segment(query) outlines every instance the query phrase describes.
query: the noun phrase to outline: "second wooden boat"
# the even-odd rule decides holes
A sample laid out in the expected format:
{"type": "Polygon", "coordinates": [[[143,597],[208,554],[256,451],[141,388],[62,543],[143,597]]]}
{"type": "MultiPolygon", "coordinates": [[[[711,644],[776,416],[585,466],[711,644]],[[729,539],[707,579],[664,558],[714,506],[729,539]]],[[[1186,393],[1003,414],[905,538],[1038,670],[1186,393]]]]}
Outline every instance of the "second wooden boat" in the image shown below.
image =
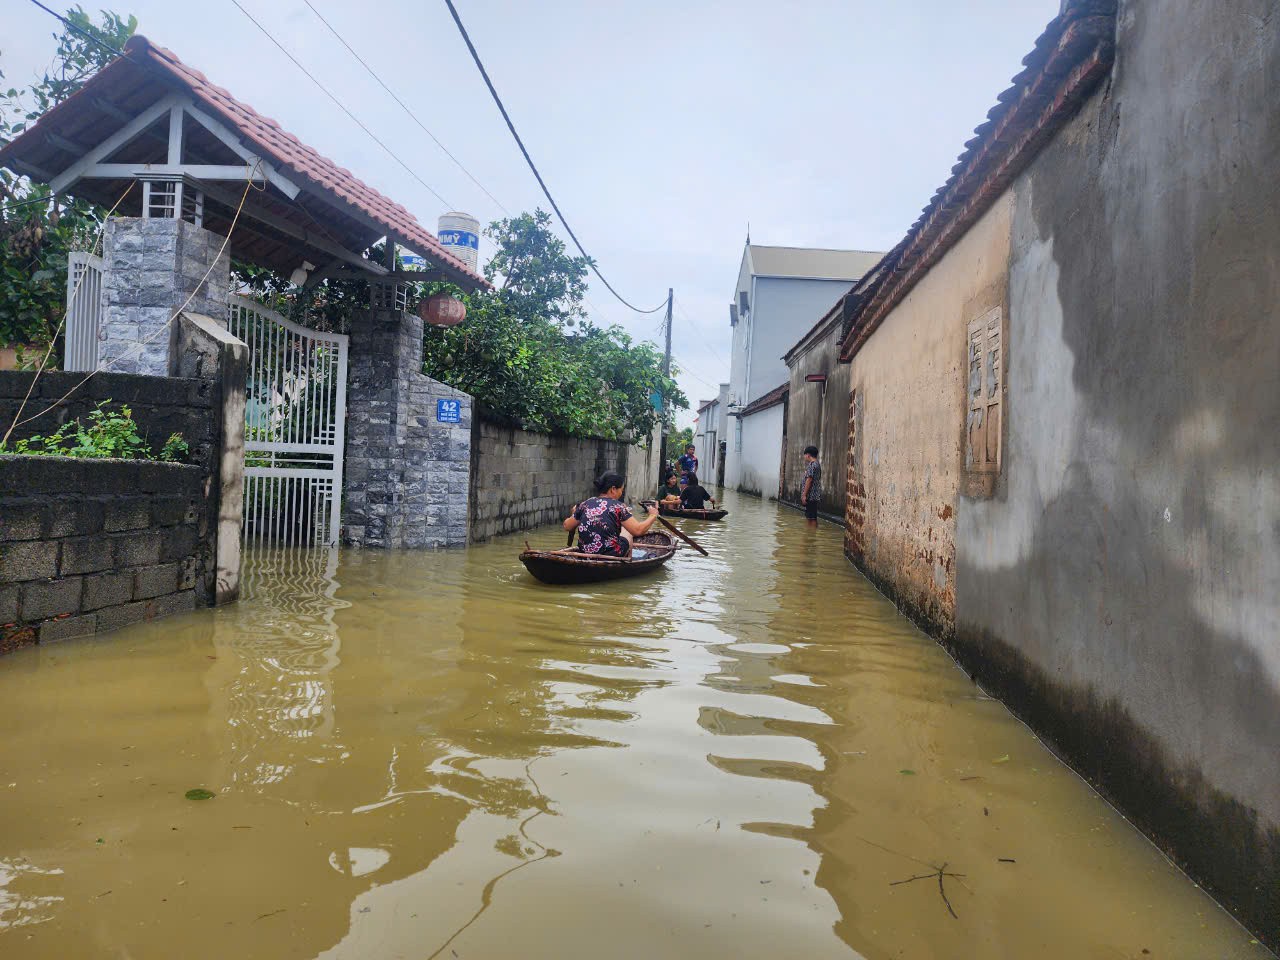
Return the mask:
{"type": "Polygon", "coordinates": [[[607,557],[583,553],[574,548],[547,551],[528,549],[521,553],[519,559],[536,579],[549,584],[578,584],[599,582],[635,576],[660,569],[674,554],[677,547],[676,539],[669,533],[653,531],[635,538],[631,556],[626,558],[607,557]]]}
{"type": "Polygon", "coordinates": [[[665,516],[678,517],[694,520],[715,521],[721,520],[729,513],[725,509],[690,509],[664,506],[660,506],[660,514],[665,516]]]}

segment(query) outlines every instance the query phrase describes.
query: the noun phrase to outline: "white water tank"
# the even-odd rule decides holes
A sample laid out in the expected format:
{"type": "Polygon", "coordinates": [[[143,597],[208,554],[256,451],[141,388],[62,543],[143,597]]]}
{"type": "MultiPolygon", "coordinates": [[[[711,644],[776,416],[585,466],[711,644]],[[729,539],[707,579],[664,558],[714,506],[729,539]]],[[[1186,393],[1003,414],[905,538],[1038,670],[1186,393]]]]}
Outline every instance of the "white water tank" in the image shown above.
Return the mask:
{"type": "Polygon", "coordinates": [[[478,268],[480,222],[469,214],[455,211],[444,214],[438,219],[438,238],[446,250],[465,263],[474,271],[478,268]]]}

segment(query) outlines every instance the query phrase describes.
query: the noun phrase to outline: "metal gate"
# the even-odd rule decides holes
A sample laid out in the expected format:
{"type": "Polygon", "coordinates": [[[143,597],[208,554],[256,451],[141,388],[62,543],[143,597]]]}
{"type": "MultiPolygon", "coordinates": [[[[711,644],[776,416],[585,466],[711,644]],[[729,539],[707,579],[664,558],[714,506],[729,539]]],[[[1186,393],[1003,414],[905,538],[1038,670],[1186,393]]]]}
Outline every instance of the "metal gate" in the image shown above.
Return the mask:
{"type": "Polygon", "coordinates": [[[244,541],[271,541],[286,545],[336,544],[339,532],[345,421],[348,336],[306,329],[249,299],[233,295],[229,308],[228,331],[249,345],[246,395],[244,541]]]}
{"type": "Polygon", "coordinates": [[[102,311],[102,292],[104,260],[83,250],[68,254],[67,289],[65,331],[64,369],[68,371],[91,371],[97,368],[99,330],[102,311]]]}

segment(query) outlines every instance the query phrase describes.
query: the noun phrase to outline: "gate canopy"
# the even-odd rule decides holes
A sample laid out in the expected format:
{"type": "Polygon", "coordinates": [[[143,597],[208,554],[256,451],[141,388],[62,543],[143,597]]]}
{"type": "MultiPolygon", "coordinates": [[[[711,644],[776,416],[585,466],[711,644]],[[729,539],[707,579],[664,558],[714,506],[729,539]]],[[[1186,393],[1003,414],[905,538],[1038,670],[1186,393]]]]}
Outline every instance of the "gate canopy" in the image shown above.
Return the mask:
{"type": "MultiPolygon", "coordinates": [[[[362,256],[369,246],[385,236],[427,261],[424,279],[448,279],[468,289],[486,286],[485,280],[440,245],[406,208],[382,195],[181,61],[174,54],[139,35],[129,39],[123,55],[104,67],[78,92],[46,113],[34,126],[0,150],[0,164],[63,192],[110,208],[133,181],[143,181],[150,203],[166,195],[160,186],[178,182],[188,186],[187,197],[200,196],[202,226],[226,236],[248,178],[255,182],[231,237],[231,250],[241,259],[289,273],[307,260],[324,272],[353,267],[371,274],[387,274],[387,268],[362,256]]],[[[143,216],[144,189],[133,188],[117,211],[123,216],[143,216]]]]}

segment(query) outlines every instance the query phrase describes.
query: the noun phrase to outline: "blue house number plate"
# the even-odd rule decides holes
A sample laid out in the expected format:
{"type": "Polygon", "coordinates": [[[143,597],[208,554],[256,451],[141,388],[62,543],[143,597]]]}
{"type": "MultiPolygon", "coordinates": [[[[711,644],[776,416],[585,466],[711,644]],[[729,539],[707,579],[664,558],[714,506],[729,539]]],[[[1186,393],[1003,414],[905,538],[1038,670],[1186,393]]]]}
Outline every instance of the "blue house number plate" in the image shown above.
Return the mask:
{"type": "Polygon", "coordinates": [[[445,423],[460,423],[461,415],[461,401],[450,399],[438,399],[437,404],[437,421],[445,423]]]}

